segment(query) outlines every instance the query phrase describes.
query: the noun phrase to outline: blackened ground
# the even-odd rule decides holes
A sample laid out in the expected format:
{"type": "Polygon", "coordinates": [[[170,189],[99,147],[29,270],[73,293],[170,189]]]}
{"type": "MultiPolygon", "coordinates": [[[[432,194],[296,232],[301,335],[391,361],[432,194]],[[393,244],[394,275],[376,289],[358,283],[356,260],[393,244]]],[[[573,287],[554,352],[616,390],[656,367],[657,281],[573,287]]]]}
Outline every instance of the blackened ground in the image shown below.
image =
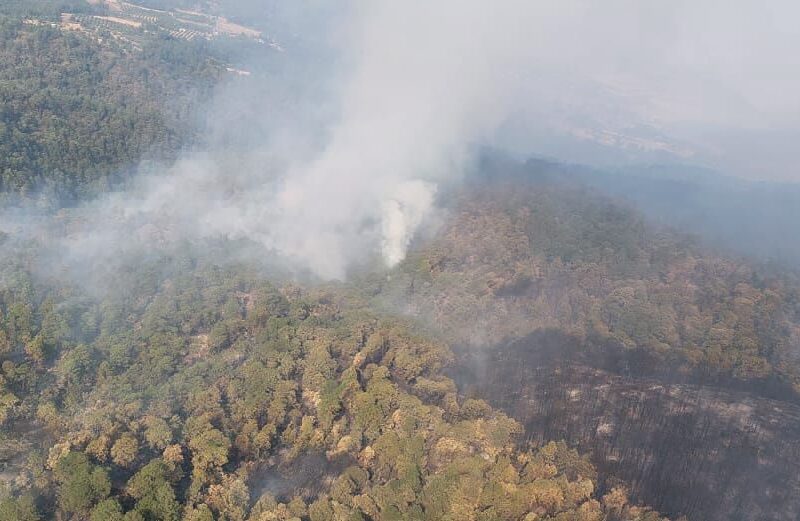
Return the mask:
{"type": "Polygon", "coordinates": [[[527,436],[535,441],[563,439],[590,455],[601,474],[602,486],[609,487],[621,479],[629,485],[634,498],[672,516],[686,515],[690,520],[778,520],[795,521],[800,518],[800,408],[794,395],[780,401],[780,389],[769,382],[756,382],[752,391],[732,388],[724,382],[711,383],[693,375],[673,375],[667,369],[650,366],[651,360],[638,360],[638,353],[621,353],[607,346],[588,349],[576,339],[554,331],[544,331],[503,346],[459,352],[453,375],[463,393],[483,398],[524,423],[527,436]]]}
{"type": "Polygon", "coordinates": [[[274,461],[266,462],[258,468],[250,477],[251,496],[257,498],[266,493],[270,493],[278,500],[287,502],[295,496],[300,496],[307,500],[314,499],[320,495],[344,469],[353,464],[353,460],[346,457],[342,457],[329,461],[323,452],[306,452],[288,462],[279,462],[274,461]]]}

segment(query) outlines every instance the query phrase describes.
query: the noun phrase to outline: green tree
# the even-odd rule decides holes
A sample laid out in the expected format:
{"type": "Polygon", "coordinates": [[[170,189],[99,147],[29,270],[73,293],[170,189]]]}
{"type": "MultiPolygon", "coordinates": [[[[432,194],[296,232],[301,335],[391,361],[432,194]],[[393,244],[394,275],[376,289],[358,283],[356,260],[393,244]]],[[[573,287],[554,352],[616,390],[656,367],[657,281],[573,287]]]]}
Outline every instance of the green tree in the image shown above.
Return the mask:
{"type": "Polygon", "coordinates": [[[138,440],[133,434],[128,432],[119,437],[111,448],[110,453],[114,463],[122,467],[130,467],[135,460],[138,454],[138,440]]]}
{"type": "Polygon", "coordinates": [[[212,428],[203,432],[190,440],[189,446],[192,451],[192,463],[195,470],[205,471],[213,467],[220,467],[224,465],[228,462],[228,455],[231,444],[229,439],[223,433],[216,429],[212,428]]]}
{"type": "Polygon", "coordinates": [[[100,501],[92,510],[90,517],[90,521],[123,521],[124,519],[122,508],[116,499],[105,499],[107,500],[100,501]]]}
{"type": "Polygon", "coordinates": [[[177,469],[160,458],[156,458],[143,467],[129,480],[126,489],[130,496],[136,499],[135,510],[141,514],[145,519],[161,521],[176,521],[179,517],[180,505],[177,501],[172,483],[181,477],[177,469]]]}
{"type": "Polygon", "coordinates": [[[92,506],[109,495],[111,490],[111,484],[108,473],[105,469],[91,464],[85,454],[78,452],[71,452],[59,460],[54,470],[54,475],[59,485],[58,490],[59,508],[69,514],[87,514],[92,506]]]}
{"type": "Polygon", "coordinates": [[[151,416],[145,419],[146,428],[144,434],[145,439],[151,448],[158,450],[163,450],[172,442],[173,434],[169,424],[162,418],[151,416]]]}
{"type": "Polygon", "coordinates": [[[17,498],[9,497],[0,500],[0,521],[39,521],[42,519],[37,510],[33,497],[28,493],[17,498]]]}

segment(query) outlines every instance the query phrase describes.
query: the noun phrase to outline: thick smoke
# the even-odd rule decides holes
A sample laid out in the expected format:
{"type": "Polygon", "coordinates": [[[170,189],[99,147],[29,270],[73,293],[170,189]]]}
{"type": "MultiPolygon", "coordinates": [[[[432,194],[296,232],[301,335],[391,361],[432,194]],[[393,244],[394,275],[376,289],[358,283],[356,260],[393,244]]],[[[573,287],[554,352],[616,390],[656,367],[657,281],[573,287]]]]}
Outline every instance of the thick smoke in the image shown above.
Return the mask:
{"type": "Polygon", "coordinates": [[[296,65],[279,78],[265,79],[266,86],[233,86],[222,91],[212,110],[208,151],[191,153],[166,171],[141,176],[128,190],[102,198],[81,210],[88,223],[62,241],[59,249],[82,266],[116,257],[126,249],[200,238],[242,239],[259,244],[297,268],[327,279],[344,279],[348,268],[380,255],[388,268],[402,261],[415,234],[433,209],[438,183],[459,176],[468,163],[470,146],[492,134],[514,105],[517,67],[526,46],[526,1],[507,2],[491,8],[492,20],[487,24],[487,4],[478,1],[442,2],[422,5],[384,1],[354,5],[333,30],[336,70],[296,65]],[[320,82],[320,87],[291,92],[301,81],[320,82]]]}
{"type": "MultiPolygon", "coordinates": [[[[341,93],[341,114],[319,156],[296,167],[285,177],[267,205],[277,210],[271,217],[276,225],[267,231],[269,245],[301,261],[323,277],[342,277],[346,267],[380,243],[384,259],[390,267],[403,259],[409,241],[431,207],[437,181],[459,173],[463,169],[469,144],[492,132],[506,114],[505,100],[512,98],[513,69],[518,57],[516,49],[524,49],[524,2],[509,2],[494,10],[494,23],[485,23],[486,8],[483,2],[440,2],[418,9],[405,3],[378,2],[356,10],[353,39],[349,43],[353,64],[352,74],[345,79],[341,93]]],[[[250,202],[257,207],[264,205],[263,198],[250,202]]],[[[258,233],[264,222],[252,221],[258,233]]]]}
{"type": "MultiPolygon", "coordinates": [[[[715,10],[688,2],[641,3],[631,0],[615,0],[601,5],[587,0],[552,2],[512,0],[491,3],[477,0],[404,1],[376,0],[341,5],[318,1],[299,14],[297,6],[273,12],[291,12],[292,40],[283,42],[279,61],[275,49],[265,49],[264,62],[282,62],[222,89],[209,112],[207,144],[202,152],[192,151],[170,168],[141,176],[124,192],[103,197],[79,211],[83,224],[70,229],[58,246],[59,256],[82,266],[104,263],[127,251],[187,240],[225,238],[254,244],[297,269],[328,279],[344,279],[350,267],[381,257],[388,268],[402,261],[412,240],[433,212],[441,184],[456,179],[469,165],[473,145],[486,143],[575,160],[579,143],[589,141],[603,147],[652,151],[685,159],[704,155],[686,136],[708,127],[720,128],[768,126],[786,120],[786,129],[795,123],[783,110],[797,108],[796,98],[767,92],[776,82],[777,47],[797,39],[785,32],[740,54],[744,64],[772,57],[759,69],[765,78],[736,78],[741,67],[726,46],[753,6],[744,1],[720,4],[715,10]],[[567,137],[553,146],[552,136],[567,137]]],[[[754,17],[758,35],[770,36],[769,24],[784,28],[777,20],[754,17]]],[[[792,86],[800,80],[792,67],[781,76],[792,86]]],[[[769,16],[780,14],[778,8],[764,8],[769,16]]]]}

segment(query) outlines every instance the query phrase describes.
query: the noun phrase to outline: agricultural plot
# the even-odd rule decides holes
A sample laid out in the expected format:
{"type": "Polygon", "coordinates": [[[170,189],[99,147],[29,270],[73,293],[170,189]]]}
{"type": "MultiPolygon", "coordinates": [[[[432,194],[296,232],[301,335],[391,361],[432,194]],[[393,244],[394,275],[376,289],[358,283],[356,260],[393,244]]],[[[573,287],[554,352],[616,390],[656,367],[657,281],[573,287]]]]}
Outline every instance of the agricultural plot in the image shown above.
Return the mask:
{"type": "Polygon", "coordinates": [[[239,39],[243,38],[265,43],[259,31],[233,22],[223,17],[190,10],[177,9],[168,11],[150,8],[116,0],[97,1],[108,9],[106,13],[98,13],[93,15],[64,13],[61,22],[62,29],[95,32],[107,32],[116,39],[132,43],[138,48],[147,34],[167,33],[174,38],[190,41],[204,39],[209,40],[229,38],[239,39]]]}
{"type": "Polygon", "coordinates": [[[210,39],[221,38],[247,38],[261,41],[261,33],[254,29],[237,24],[225,18],[196,11],[182,9],[168,10],[161,10],[149,8],[126,2],[111,0],[105,3],[113,13],[115,18],[125,19],[141,23],[146,29],[154,31],[163,30],[174,37],[189,40],[200,38],[210,39]]]}

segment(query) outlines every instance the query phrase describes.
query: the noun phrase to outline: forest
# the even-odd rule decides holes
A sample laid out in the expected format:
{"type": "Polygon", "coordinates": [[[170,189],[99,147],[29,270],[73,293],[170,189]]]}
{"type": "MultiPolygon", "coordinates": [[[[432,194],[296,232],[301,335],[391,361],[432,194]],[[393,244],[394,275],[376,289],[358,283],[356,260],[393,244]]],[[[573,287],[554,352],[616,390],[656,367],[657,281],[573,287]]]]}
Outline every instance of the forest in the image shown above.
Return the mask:
{"type": "MultiPolygon", "coordinates": [[[[462,183],[441,189],[439,222],[411,244],[407,257],[392,269],[367,262],[346,281],[325,281],[272,268],[274,252],[259,248],[257,257],[236,254],[256,248],[239,238],[161,240],[142,250],[124,251],[92,273],[70,271],[68,251],[52,252],[54,243],[84,223],[80,205],[174,161],[204,140],[204,109],[220,86],[236,79],[210,45],[156,33],[143,36],[141,48],[106,33],[68,30],[60,25],[61,12],[88,13],[100,8],[78,1],[18,1],[0,5],[0,203],[11,208],[38,206],[52,225],[30,232],[0,211],[0,521],[655,521],[686,518],[683,511],[660,512],[632,493],[629,485],[562,438],[541,440],[510,412],[456,384],[465,359],[484,361],[481,354],[539,334],[566,337],[583,365],[594,370],[613,358],[624,378],[646,377],[651,390],[676,383],[734,391],[793,406],[800,404],[800,279],[796,270],[722,252],[695,236],[651,221],[636,208],[565,172],[570,167],[542,160],[517,161],[489,150],[462,183]]],[[[141,6],[164,7],[165,1],[143,0],[141,6]]]]}
{"type": "Polygon", "coordinates": [[[477,397],[463,397],[445,371],[455,363],[451,346],[470,350],[469,341],[489,343],[554,329],[582,338],[646,352],[663,372],[687,380],[706,378],[733,387],[753,384],[765,394],[797,386],[798,290],[798,282],[787,273],[774,274],[747,264],[718,258],[688,237],[651,227],[633,212],[587,190],[532,172],[528,181],[515,180],[512,191],[497,178],[490,187],[482,179],[453,199],[453,219],[398,267],[390,281],[376,273],[345,284],[306,285],[264,275],[255,266],[219,264],[212,252],[232,245],[190,245],[126,260],[114,276],[113,290],[95,294],[67,280],[44,281],[31,270],[42,245],[5,236],[5,245],[16,247],[15,262],[4,263],[0,293],[4,440],[5,463],[13,492],[2,504],[0,519],[242,519],[660,519],[656,513],[628,501],[624,486],[604,488],[590,462],[562,442],[529,445],[519,423],[477,397]],[[397,313],[398,300],[416,311],[397,313]]]}
{"type": "Polygon", "coordinates": [[[16,283],[3,292],[3,414],[6,452],[26,456],[8,462],[17,494],[0,504],[0,519],[39,519],[57,515],[79,519],[227,520],[312,519],[659,519],[655,513],[628,503],[624,489],[618,487],[599,496],[591,463],[560,442],[532,448],[520,442],[521,425],[479,399],[463,399],[441,370],[453,357],[447,347],[419,336],[411,325],[355,307],[336,289],[305,290],[296,286],[276,287],[243,269],[229,270],[186,256],[133,265],[125,280],[118,280],[115,292],[97,301],[75,288],[39,288],[20,265],[3,277],[16,283]],[[309,477],[290,494],[274,496],[264,478],[265,465],[292,477],[294,464],[310,454],[320,454],[329,473],[309,477]]]}
{"type": "Polygon", "coordinates": [[[221,79],[224,68],[197,44],[164,37],[153,37],[140,52],[112,39],[99,43],[85,35],[43,25],[21,24],[19,17],[0,18],[0,191],[32,198],[43,196],[65,202],[84,200],[119,185],[131,176],[142,160],[161,162],[174,160],[182,148],[196,142],[200,123],[197,113],[197,106],[208,99],[215,83],[221,79]]]}
{"type": "Polygon", "coordinates": [[[562,177],[558,167],[533,161],[516,167],[491,157],[482,168],[491,181],[479,180],[456,195],[450,218],[433,244],[414,253],[404,265],[403,275],[393,277],[391,282],[363,279],[372,286],[378,302],[408,301],[413,312],[460,346],[493,344],[552,327],[600,345],[609,343],[653,357],[648,364],[673,378],[696,379],[734,387],[741,384],[778,396],[792,395],[796,401],[800,390],[797,348],[800,338],[800,280],[795,270],[735,257],[723,257],[694,237],[646,221],[635,209],[598,194],[596,190],[562,177]]]}
{"type": "MultiPolygon", "coordinates": [[[[81,519],[95,521],[339,519],[659,519],[652,511],[629,503],[624,487],[600,492],[592,464],[562,442],[530,447],[521,440],[521,425],[480,400],[460,398],[453,382],[441,372],[453,357],[447,346],[416,334],[414,325],[369,312],[363,299],[350,300],[347,290],[275,285],[248,266],[219,266],[210,257],[186,247],[151,257],[128,259],[110,285],[115,290],[96,295],[72,279],[44,278],[34,268],[49,239],[17,237],[13,231],[0,234],[3,251],[0,281],[0,414],[3,487],[0,520],[81,519]],[[271,482],[294,473],[301,477],[288,488],[271,482]],[[325,462],[304,478],[302,470],[310,459],[325,462]]],[[[23,4],[6,4],[0,25],[2,190],[6,197],[19,196],[70,205],[118,186],[133,174],[142,160],[168,161],[196,138],[196,109],[220,78],[220,67],[198,48],[178,40],[156,39],[138,53],[126,45],[44,25],[21,23],[24,16],[57,20],[62,3],[42,4],[27,12],[23,4]]]]}

